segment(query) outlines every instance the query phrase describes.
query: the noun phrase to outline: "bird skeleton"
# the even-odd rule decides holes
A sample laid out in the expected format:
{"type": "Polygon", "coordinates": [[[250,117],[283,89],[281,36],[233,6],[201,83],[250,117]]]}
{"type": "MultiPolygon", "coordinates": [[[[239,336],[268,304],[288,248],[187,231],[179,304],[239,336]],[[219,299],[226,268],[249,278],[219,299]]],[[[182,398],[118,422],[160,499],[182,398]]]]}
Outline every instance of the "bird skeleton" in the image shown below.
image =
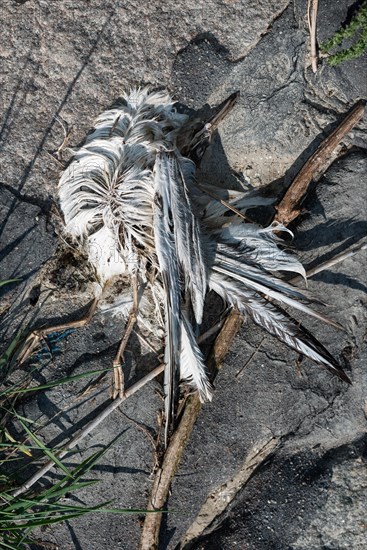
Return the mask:
{"type": "Polygon", "coordinates": [[[296,258],[279,247],[280,240],[276,233],[288,230],[278,223],[265,228],[247,221],[245,211],[267,201],[254,191],[240,192],[218,189],[208,182],[199,186],[195,179],[195,172],[219,123],[236,102],[238,94],[233,94],[210,114],[206,121],[180,113],[169,95],[163,91],[153,91],[146,88],[131,90],[117,106],[102,113],[97,119],[83,146],[77,151],[63,173],[59,182],[59,199],[65,222],[64,232],[85,252],[96,273],[95,298],[85,319],[32,333],[21,359],[28,357],[36,340],[48,332],[68,326],[81,326],[90,320],[98,305],[102,303],[105,290],[111,282],[119,278],[130,279],[131,292],[118,298],[113,306],[126,320],[125,330],[114,361],[114,397],[124,392],[122,364],[123,354],[137,319],[144,319],[153,302],[158,326],[164,325],[164,337],[166,440],[174,424],[179,382],[185,382],[199,393],[201,401],[211,400],[213,391],[201,350],[197,343],[198,329],[203,321],[204,303],[209,290],[214,291],[230,306],[235,308],[283,342],[348,383],[349,378],[323,345],[275,304],[290,306],[338,327],[340,326],[309,306],[313,300],[308,292],[292,286],[281,277],[281,272],[295,272],[305,277],[304,268],[296,258]],[[145,298],[148,292],[152,300],[145,298]]]}

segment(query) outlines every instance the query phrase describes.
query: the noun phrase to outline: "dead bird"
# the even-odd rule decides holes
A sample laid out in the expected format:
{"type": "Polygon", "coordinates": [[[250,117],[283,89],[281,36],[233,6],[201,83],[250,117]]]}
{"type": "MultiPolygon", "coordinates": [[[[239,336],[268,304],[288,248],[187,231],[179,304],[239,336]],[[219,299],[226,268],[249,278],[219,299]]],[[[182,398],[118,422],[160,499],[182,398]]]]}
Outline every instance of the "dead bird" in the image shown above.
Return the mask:
{"type": "MultiPolygon", "coordinates": [[[[199,392],[201,401],[211,400],[213,390],[196,337],[197,330],[203,319],[205,298],[209,290],[216,292],[223,300],[288,345],[347,382],[349,378],[324,346],[280,309],[274,302],[293,307],[339,328],[337,324],[309,306],[312,300],[308,293],[287,283],[281,276],[281,272],[295,272],[305,277],[304,268],[296,258],[279,247],[280,240],[276,233],[289,230],[279,224],[264,228],[246,220],[246,210],[263,202],[256,192],[230,192],[227,200],[223,198],[225,191],[208,184],[197,186],[195,171],[219,123],[236,102],[238,94],[233,94],[203,121],[179,112],[170,96],[165,91],[152,91],[145,88],[132,90],[119,105],[104,112],[98,117],[92,130],[63,173],[58,185],[60,206],[65,220],[65,234],[72,238],[85,253],[96,274],[95,297],[86,318],[51,329],[83,325],[91,318],[102,299],[104,290],[112,280],[121,277],[130,279],[131,289],[116,305],[124,314],[127,323],[114,362],[114,397],[124,392],[122,357],[137,318],[143,318],[146,305],[145,294],[149,291],[153,301],[157,326],[164,326],[164,336],[166,439],[174,422],[178,385],[183,381],[199,392]]],[[[32,333],[28,340],[22,360],[29,356],[37,340],[52,329],[32,333]]]]}

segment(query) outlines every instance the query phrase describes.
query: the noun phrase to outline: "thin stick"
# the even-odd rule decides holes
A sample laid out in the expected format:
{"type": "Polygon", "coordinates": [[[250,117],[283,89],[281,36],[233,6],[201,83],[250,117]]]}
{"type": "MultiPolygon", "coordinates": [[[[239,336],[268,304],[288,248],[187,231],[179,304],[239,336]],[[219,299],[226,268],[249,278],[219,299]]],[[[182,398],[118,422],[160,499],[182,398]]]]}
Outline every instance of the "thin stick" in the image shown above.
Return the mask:
{"type": "Polygon", "coordinates": [[[301,212],[300,206],[308,192],[311,182],[317,177],[319,177],[325,166],[340,142],[362,118],[364,113],[365,105],[364,101],[359,101],[339,125],[321,144],[313,155],[309,158],[293,181],[277,208],[277,212],[274,220],[286,225],[292,222],[301,212]]]}
{"type": "Polygon", "coordinates": [[[231,308],[226,308],[222,315],[220,319],[206,331],[198,336],[197,341],[199,344],[203,342],[207,339],[215,334],[217,334],[224,324],[229,312],[231,311],[231,308]]]}
{"type": "Polygon", "coordinates": [[[251,355],[246,362],[237,373],[236,372],[235,378],[238,379],[242,377],[244,372],[246,368],[258,353],[265,338],[264,336],[254,351],[251,355]]]}
{"type": "MultiPolygon", "coordinates": [[[[69,441],[60,452],[54,454],[59,458],[64,457],[69,451],[71,449],[77,445],[93,430],[117,408],[122,402],[135,393],[147,383],[164,371],[164,364],[161,364],[125,391],[124,395],[112,401],[97,417],[92,420],[71,439],[69,441]]],[[[17,489],[10,494],[15,497],[25,492],[44,476],[55,464],[53,461],[47,461],[41,469],[36,472],[33,476],[17,489]]]]}
{"type": "Polygon", "coordinates": [[[317,71],[317,57],[316,34],[316,26],[318,6],[318,0],[308,0],[308,23],[310,35],[311,55],[311,64],[312,70],[315,74],[317,71]]]}
{"type": "MultiPolygon", "coordinates": [[[[306,275],[308,278],[340,263],[346,259],[352,257],[359,252],[363,250],[367,250],[367,243],[363,243],[362,245],[352,246],[343,252],[336,255],[328,260],[317,265],[311,269],[307,270],[306,275]]],[[[291,284],[297,283],[303,280],[303,276],[298,275],[290,280],[291,284]]]]}
{"type": "Polygon", "coordinates": [[[250,219],[229,203],[215,194],[208,190],[209,189],[204,188],[198,184],[197,184],[200,190],[204,193],[211,197],[215,200],[220,203],[224,206],[229,210],[233,212],[238,216],[244,220],[248,222],[252,223],[250,219]]]}

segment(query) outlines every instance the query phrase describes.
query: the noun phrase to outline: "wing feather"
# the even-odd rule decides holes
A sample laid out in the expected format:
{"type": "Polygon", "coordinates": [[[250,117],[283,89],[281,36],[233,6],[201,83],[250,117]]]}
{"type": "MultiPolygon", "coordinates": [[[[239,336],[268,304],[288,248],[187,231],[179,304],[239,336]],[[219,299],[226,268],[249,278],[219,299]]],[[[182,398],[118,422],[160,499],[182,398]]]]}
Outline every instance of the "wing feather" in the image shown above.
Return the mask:
{"type": "Polygon", "coordinates": [[[154,178],[155,184],[155,194],[154,231],[157,255],[165,293],[166,345],[165,362],[166,428],[166,438],[174,417],[174,403],[182,358],[184,362],[181,374],[188,378],[199,391],[202,398],[209,398],[209,387],[199,348],[194,341],[192,330],[187,320],[183,320],[183,295],[185,290],[189,296],[197,322],[201,322],[207,283],[207,277],[199,225],[192,210],[184,177],[177,154],[172,151],[161,151],[157,153],[154,178]],[[190,344],[191,352],[187,349],[190,344]]]}
{"type": "Polygon", "coordinates": [[[158,152],[156,164],[156,175],[165,181],[168,189],[170,204],[173,215],[173,228],[177,257],[182,269],[185,288],[189,293],[197,323],[201,323],[207,284],[207,272],[201,231],[190,200],[187,183],[188,171],[186,166],[184,166],[186,178],[180,164],[180,159],[175,152],[158,152]]]}
{"type": "Polygon", "coordinates": [[[181,294],[180,275],[175,242],[173,213],[171,208],[170,191],[165,173],[161,171],[158,166],[155,173],[154,222],[154,234],[156,250],[164,291],[165,327],[165,369],[164,378],[166,422],[166,442],[169,428],[173,424],[174,416],[174,400],[176,395],[177,383],[179,372],[179,358],[181,346],[181,322],[180,318],[181,306],[181,294]]]}
{"type": "Polygon", "coordinates": [[[252,290],[248,290],[229,277],[222,274],[214,272],[210,278],[210,287],[231,305],[238,308],[243,315],[249,315],[253,321],[293,349],[302,354],[308,357],[318,364],[322,366],[345,382],[351,383],[348,377],[344,372],[336,361],[321,343],[320,343],[307,331],[303,328],[299,326],[274,305],[268,302],[261,296],[252,290]]]}
{"type": "Polygon", "coordinates": [[[207,373],[202,353],[197,343],[190,323],[185,315],[183,315],[182,320],[180,368],[180,379],[190,385],[198,391],[201,402],[210,401],[212,398],[213,388],[207,377],[207,373]]]}

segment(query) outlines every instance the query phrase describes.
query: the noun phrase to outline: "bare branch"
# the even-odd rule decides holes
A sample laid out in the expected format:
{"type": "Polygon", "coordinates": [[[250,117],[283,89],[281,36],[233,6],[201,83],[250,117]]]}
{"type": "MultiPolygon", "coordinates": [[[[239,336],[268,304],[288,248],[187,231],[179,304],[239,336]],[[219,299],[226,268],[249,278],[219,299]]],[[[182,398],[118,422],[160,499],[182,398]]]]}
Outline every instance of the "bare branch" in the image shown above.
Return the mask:
{"type": "Polygon", "coordinates": [[[286,226],[301,214],[301,204],[304,200],[309,190],[310,185],[312,181],[318,178],[325,169],[327,162],[341,141],[363,117],[365,106],[364,101],[359,101],[339,125],[321,144],[312,156],[308,159],[295,178],[277,208],[277,213],[274,219],[286,226]]]}
{"type": "MultiPolygon", "coordinates": [[[[171,482],[178,468],[184,449],[189,438],[202,406],[197,393],[188,398],[181,420],[170,441],[164,456],[162,466],[157,470],[152,491],[152,496],[148,506],[148,510],[159,510],[163,508],[167,499],[171,482]]],[[[215,374],[220,367],[223,360],[240,326],[242,320],[240,314],[233,309],[228,316],[220,332],[215,341],[211,355],[209,359],[208,364],[210,371],[215,374]]],[[[162,514],[147,514],[145,518],[144,525],[139,546],[139,550],[153,550],[158,548],[158,541],[162,514]]]]}

